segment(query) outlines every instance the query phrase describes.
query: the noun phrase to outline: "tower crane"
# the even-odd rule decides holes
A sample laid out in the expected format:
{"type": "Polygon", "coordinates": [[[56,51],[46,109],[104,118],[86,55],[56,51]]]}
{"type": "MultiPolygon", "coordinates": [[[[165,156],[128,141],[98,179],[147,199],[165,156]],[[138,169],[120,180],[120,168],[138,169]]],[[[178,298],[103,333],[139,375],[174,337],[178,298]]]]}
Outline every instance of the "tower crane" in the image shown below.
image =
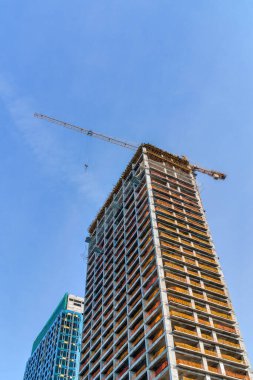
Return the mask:
{"type": "MultiPolygon", "coordinates": [[[[91,137],[94,137],[120,146],[135,151],[138,149],[138,146],[121,140],[98,133],[88,129],[59,120],[46,115],[38,113],[34,113],[34,117],[56,124],[75,131],[91,137]]],[[[225,174],[217,171],[205,169],[199,166],[190,164],[191,168],[195,174],[196,170],[197,171],[208,175],[212,177],[216,180],[220,179],[223,180],[227,177],[225,174]]]]}

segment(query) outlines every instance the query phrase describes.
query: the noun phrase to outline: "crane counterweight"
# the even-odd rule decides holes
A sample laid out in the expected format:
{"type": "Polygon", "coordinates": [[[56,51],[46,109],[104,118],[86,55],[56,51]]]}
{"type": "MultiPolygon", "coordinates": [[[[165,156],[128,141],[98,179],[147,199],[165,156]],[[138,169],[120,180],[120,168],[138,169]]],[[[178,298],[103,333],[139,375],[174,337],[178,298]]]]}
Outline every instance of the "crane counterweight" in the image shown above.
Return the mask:
{"type": "Polygon", "coordinates": [[[200,172],[204,174],[206,174],[212,177],[216,180],[220,180],[218,179],[224,180],[226,177],[227,176],[223,173],[216,171],[205,169],[200,167],[196,165],[191,165],[192,169],[194,172],[196,171],[200,172]]]}

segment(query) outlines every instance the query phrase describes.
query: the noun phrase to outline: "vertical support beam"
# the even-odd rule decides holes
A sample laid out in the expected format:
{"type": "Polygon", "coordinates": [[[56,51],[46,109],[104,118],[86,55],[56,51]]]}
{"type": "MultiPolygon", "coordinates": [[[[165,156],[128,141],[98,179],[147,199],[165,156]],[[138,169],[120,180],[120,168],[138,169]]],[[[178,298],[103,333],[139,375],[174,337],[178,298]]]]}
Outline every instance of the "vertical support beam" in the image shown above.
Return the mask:
{"type": "Polygon", "coordinates": [[[167,357],[169,365],[170,377],[171,380],[179,380],[178,373],[176,366],[176,358],[175,353],[174,342],[172,332],[172,328],[169,310],[169,306],[168,302],[166,284],[165,282],[163,264],[161,250],[156,217],[153,194],[151,183],[150,170],[148,158],[146,149],[147,148],[143,147],[143,153],[145,172],[148,195],[149,206],[150,210],[151,222],[152,233],[154,241],[157,270],[159,282],[160,293],[164,325],[166,341],[167,349],[167,357]]]}

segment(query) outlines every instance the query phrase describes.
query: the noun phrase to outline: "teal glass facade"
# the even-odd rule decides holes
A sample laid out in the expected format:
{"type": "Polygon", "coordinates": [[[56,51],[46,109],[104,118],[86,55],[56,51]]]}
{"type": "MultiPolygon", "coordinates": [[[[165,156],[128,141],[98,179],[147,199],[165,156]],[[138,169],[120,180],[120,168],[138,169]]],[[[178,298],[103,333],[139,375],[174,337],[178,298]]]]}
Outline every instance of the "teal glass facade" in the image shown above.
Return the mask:
{"type": "Polygon", "coordinates": [[[27,363],[24,378],[24,380],[78,380],[78,376],[80,359],[81,329],[82,331],[82,314],[72,310],[67,310],[68,295],[66,294],[37,338],[34,343],[31,355],[27,363]]]}

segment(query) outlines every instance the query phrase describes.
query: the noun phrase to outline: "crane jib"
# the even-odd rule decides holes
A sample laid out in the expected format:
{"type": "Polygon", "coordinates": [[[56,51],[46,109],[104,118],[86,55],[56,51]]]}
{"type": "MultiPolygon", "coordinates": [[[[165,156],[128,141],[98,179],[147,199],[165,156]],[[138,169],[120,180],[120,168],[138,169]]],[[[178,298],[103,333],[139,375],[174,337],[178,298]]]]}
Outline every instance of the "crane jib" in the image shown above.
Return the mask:
{"type": "Polygon", "coordinates": [[[36,113],[35,112],[34,117],[59,125],[60,125],[66,128],[71,129],[88,136],[95,137],[114,144],[133,150],[137,150],[138,147],[134,145],[127,142],[122,141],[96,132],[65,122],[51,117],[43,114],[36,113]]]}

